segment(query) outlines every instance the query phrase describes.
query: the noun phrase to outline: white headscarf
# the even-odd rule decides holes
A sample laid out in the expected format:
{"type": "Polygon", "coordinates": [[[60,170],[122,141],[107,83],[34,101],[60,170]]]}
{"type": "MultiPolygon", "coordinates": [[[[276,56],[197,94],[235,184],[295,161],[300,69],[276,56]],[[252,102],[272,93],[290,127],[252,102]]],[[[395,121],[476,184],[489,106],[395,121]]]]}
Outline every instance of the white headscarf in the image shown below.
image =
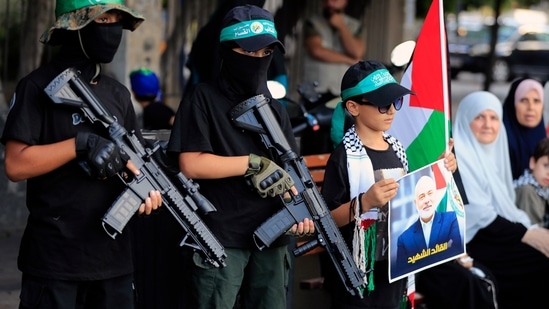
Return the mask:
{"type": "Polygon", "coordinates": [[[453,128],[456,157],[469,204],[465,205],[466,217],[466,242],[470,241],[476,234],[478,230],[487,226],[499,215],[511,221],[520,223],[527,227],[532,225],[527,215],[515,205],[515,193],[512,180],[506,131],[502,121],[502,105],[500,101],[494,94],[484,91],[477,91],[468,95],[459,103],[453,128]],[[499,134],[492,144],[481,144],[474,135],[470,127],[471,122],[484,110],[492,110],[498,115],[500,122],[499,134]]]}

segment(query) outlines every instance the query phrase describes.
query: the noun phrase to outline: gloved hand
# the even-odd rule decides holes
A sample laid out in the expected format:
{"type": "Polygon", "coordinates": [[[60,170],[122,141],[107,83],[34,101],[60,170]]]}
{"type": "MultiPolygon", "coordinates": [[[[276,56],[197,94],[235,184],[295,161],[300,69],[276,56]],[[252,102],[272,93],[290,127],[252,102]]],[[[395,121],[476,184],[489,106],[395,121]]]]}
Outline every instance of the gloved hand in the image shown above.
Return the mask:
{"type": "Polygon", "coordinates": [[[77,132],[75,144],[77,157],[79,161],[80,166],[85,170],[88,175],[102,179],[113,176],[124,169],[128,160],[130,159],[129,155],[119,148],[115,143],[96,134],[84,132],[77,132]]]}
{"type": "Polygon", "coordinates": [[[268,196],[273,197],[277,195],[282,194],[290,189],[294,185],[294,181],[288,173],[274,162],[267,158],[259,156],[254,154],[250,154],[249,157],[248,169],[245,174],[246,178],[251,176],[251,183],[257,190],[260,196],[264,198],[268,196]]]}

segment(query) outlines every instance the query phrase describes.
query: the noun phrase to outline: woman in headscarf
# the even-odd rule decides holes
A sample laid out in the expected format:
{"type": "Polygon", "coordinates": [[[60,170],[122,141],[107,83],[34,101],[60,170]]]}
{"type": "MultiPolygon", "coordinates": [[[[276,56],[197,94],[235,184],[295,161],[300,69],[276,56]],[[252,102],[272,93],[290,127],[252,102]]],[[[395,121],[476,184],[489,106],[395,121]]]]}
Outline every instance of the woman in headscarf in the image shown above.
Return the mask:
{"type": "Polygon", "coordinates": [[[546,288],[533,278],[546,278],[549,274],[549,231],[531,223],[527,215],[515,206],[515,194],[513,189],[506,131],[502,128],[502,106],[498,98],[490,92],[478,91],[467,95],[459,104],[453,129],[454,133],[456,157],[460,165],[460,172],[469,203],[465,206],[466,214],[466,235],[467,251],[471,257],[488,267],[495,276],[499,286],[498,301],[500,308],[534,308],[545,302],[546,288]]]}
{"type": "Polygon", "coordinates": [[[529,159],[539,141],[546,137],[546,133],[543,118],[544,94],[543,85],[537,80],[526,78],[521,78],[514,81],[511,86],[503,105],[503,120],[508,138],[510,160],[512,175],[512,179],[517,179],[523,174],[524,170],[529,168],[529,159]]]}

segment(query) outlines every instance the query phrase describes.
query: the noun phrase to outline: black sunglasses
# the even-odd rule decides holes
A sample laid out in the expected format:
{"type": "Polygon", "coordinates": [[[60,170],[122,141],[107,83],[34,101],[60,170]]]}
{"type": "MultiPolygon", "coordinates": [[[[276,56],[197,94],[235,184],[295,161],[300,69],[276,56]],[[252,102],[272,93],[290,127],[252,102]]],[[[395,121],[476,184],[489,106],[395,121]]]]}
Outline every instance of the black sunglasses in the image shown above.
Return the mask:
{"type": "MultiPolygon", "coordinates": [[[[384,106],[377,106],[379,113],[384,114],[388,112],[388,111],[391,107],[391,105],[393,105],[397,111],[401,109],[403,104],[403,97],[401,97],[389,104],[384,106]]],[[[375,106],[375,105],[369,102],[365,101],[359,101],[358,104],[362,105],[366,105],[375,106]]]]}

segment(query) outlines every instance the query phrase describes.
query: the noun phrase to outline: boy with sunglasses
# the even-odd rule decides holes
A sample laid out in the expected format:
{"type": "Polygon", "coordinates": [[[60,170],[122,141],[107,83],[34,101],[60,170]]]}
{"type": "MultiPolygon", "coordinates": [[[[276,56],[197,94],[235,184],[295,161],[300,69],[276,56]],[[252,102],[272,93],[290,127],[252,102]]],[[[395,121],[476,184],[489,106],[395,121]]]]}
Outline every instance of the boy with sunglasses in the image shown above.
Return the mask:
{"type": "MultiPolygon", "coordinates": [[[[325,286],[331,295],[333,305],[338,308],[400,308],[401,302],[406,301],[406,279],[388,283],[388,202],[397,195],[398,185],[396,179],[407,172],[408,164],[404,148],[398,140],[385,132],[390,128],[395,114],[402,106],[402,97],[413,93],[408,89],[400,85],[379,61],[360,61],[349,68],[342,78],[341,89],[342,102],[335,108],[334,117],[342,116],[346,110],[354,118],[354,124],[343,134],[343,122],[336,122],[332,129],[335,136],[343,136],[331,155],[327,163],[322,194],[336,223],[339,227],[353,253],[357,265],[367,274],[368,288],[364,293],[363,298],[346,293],[333,268],[327,263],[324,270],[325,286]]],[[[446,157],[445,167],[452,171],[458,167],[454,156],[451,151],[446,157]]]]}

